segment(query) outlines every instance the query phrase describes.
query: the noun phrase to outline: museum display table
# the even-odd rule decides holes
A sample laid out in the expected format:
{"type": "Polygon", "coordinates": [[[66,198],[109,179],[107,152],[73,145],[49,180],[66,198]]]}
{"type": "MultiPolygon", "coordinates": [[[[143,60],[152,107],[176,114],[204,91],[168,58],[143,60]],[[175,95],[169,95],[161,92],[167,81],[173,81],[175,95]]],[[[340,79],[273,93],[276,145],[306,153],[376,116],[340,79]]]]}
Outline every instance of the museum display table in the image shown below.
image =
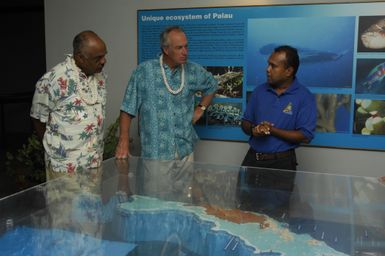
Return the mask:
{"type": "Polygon", "coordinates": [[[111,159],[104,161],[102,170],[91,170],[50,181],[0,200],[0,255],[168,255],[189,255],[193,256],[224,255],[385,255],[385,186],[375,178],[343,176],[297,171],[294,190],[288,190],[278,184],[271,186],[261,185],[260,178],[269,175],[284,175],[287,171],[282,170],[262,169],[192,162],[182,166],[177,163],[165,175],[159,175],[158,170],[151,170],[147,166],[156,166],[156,161],[132,157],[127,161],[111,159]],[[152,165],[145,165],[149,160],[152,165]]]}

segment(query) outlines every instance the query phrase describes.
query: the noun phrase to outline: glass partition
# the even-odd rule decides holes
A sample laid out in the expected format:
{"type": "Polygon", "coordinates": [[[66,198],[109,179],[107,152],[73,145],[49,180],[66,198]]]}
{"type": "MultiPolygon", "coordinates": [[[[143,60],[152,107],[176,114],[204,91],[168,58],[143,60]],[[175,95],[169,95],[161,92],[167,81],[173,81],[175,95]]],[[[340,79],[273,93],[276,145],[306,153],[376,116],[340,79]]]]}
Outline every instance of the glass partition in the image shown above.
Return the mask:
{"type": "Polygon", "coordinates": [[[159,256],[258,255],[372,255],[381,256],[385,254],[385,186],[375,178],[332,175],[297,171],[294,182],[278,183],[276,177],[290,177],[290,171],[209,164],[205,163],[157,161],[132,157],[128,161],[111,159],[104,162],[101,170],[91,170],[58,178],[0,200],[0,255],[90,255],[159,256]]]}

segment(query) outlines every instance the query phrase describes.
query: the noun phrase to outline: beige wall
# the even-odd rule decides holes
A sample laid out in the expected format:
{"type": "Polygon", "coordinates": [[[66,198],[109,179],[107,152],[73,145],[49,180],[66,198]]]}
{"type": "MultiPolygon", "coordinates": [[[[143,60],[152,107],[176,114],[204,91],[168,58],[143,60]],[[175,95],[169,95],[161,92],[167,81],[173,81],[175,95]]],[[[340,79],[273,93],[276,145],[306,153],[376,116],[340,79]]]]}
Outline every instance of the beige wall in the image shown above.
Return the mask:
{"type": "MultiPolygon", "coordinates": [[[[316,3],[335,3],[347,1],[298,1],[293,0],[287,1],[244,1],[214,0],[210,1],[196,0],[165,0],[161,1],[155,0],[65,0],[45,0],[46,15],[46,25],[47,69],[64,59],[64,53],[71,52],[71,42],[74,35],[82,30],[91,29],[97,32],[106,42],[108,46],[108,62],[106,69],[109,79],[107,115],[107,122],[111,123],[118,115],[120,105],[129,76],[136,65],[137,55],[137,34],[136,11],[140,9],[203,7],[232,6],[235,2],[237,6],[252,5],[293,4],[316,3]]],[[[319,148],[311,147],[303,147],[297,150],[298,160],[300,164],[299,169],[308,171],[337,173],[374,176],[385,174],[385,154],[381,152],[319,148]]],[[[215,141],[200,141],[197,147],[195,157],[197,161],[236,165],[240,164],[248,147],[247,143],[215,141]]],[[[132,135],[138,144],[137,132],[132,130],[132,135]]],[[[349,2],[371,2],[369,1],[348,1],[349,2]]],[[[139,148],[136,143],[135,149],[139,148]]]]}

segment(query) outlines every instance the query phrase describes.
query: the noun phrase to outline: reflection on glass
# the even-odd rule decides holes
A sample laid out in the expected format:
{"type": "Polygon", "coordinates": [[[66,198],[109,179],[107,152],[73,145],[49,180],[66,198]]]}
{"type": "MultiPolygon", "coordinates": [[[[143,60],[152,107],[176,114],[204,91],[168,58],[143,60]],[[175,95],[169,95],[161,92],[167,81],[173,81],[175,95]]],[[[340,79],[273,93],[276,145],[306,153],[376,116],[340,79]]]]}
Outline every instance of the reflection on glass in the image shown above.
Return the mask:
{"type": "Polygon", "coordinates": [[[192,256],[227,255],[384,255],[385,247],[385,185],[376,178],[343,176],[297,172],[294,183],[274,182],[277,177],[292,177],[289,171],[232,166],[225,166],[193,162],[158,161],[131,157],[128,161],[111,159],[105,161],[101,169],[58,178],[36,187],[0,200],[0,248],[3,255],[77,255],[188,255],[192,256]]]}

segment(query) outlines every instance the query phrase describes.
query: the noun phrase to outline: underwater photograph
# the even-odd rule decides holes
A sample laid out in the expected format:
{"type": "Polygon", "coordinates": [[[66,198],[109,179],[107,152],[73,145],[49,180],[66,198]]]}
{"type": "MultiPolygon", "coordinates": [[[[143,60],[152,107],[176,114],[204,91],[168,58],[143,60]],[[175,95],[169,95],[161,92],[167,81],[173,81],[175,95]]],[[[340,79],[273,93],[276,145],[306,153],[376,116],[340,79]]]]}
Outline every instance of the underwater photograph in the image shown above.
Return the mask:
{"type": "Polygon", "coordinates": [[[215,67],[206,67],[206,70],[210,72],[218,82],[218,89],[216,93],[215,97],[224,98],[242,98],[243,84],[243,67],[223,66],[217,66],[215,67]]]}
{"type": "Polygon", "coordinates": [[[316,101],[317,107],[317,122],[316,131],[319,132],[336,133],[334,132],[349,133],[349,125],[351,114],[351,94],[315,94],[316,101]]]}
{"type": "Polygon", "coordinates": [[[385,16],[360,16],[359,19],[359,23],[357,43],[357,52],[385,52],[385,16]]]}
{"type": "Polygon", "coordinates": [[[300,60],[300,66],[297,75],[297,77],[302,84],[309,87],[323,87],[352,88],[352,75],[353,69],[355,17],[351,16],[345,17],[314,17],[296,18],[250,19],[248,22],[247,55],[247,85],[257,85],[266,82],[266,71],[268,59],[270,55],[277,46],[284,45],[289,45],[298,49],[300,60]]]}
{"type": "Polygon", "coordinates": [[[360,99],[355,99],[355,111],[354,120],[353,133],[357,134],[368,135],[385,135],[385,100],[360,99]]]}
{"type": "Polygon", "coordinates": [[[356,94],[385,94],[385,79],[384,81],[385,73],[385,59],[358,59],[356,67],[356,94]]]}
{"type": "Polygon", "coordinates": [[[241,112],[242,107],[242,103],[215,103],[211,105],[210,105],[207,110],[208,125],[232,126],[241,126],[242,110],[241,112]]]}

